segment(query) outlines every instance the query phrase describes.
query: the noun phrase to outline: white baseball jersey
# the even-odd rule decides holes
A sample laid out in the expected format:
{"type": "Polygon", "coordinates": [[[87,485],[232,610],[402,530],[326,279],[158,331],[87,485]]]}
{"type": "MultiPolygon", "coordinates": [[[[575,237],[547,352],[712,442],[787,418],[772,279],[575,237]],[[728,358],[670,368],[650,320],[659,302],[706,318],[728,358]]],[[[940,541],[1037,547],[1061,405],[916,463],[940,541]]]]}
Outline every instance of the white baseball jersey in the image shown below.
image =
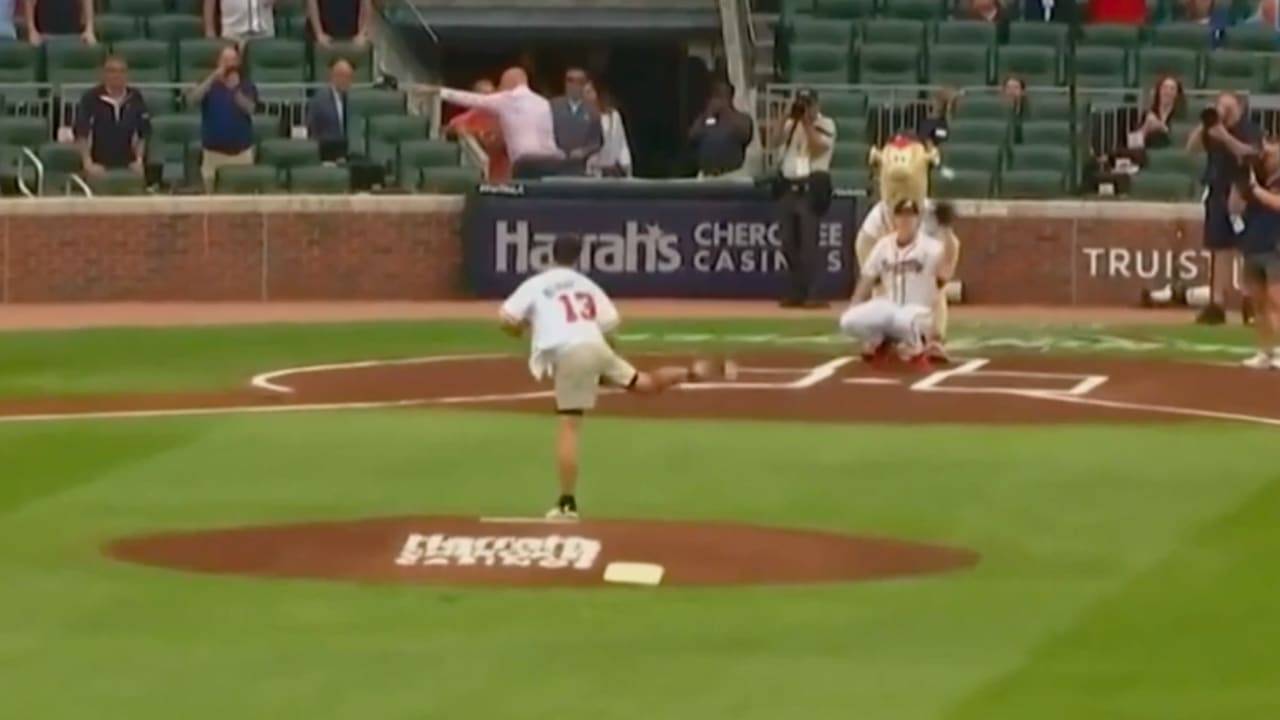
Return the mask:
{"type": "Polygon", "coordinates": [[[539,380],[554,366],[556,353],[562,348],[585,342],[604,343],[603,334],[616,328],[620,319],[614,303],[594,281],[573,269],[565,267],[553,267],[526,279],[502,304],[500,314],[503,319],[512,323],[527,321],[532,328],[530,371],[539,380]]]}
{"type": "MultiPolygon", "coordinates": [[[[877,202],[867,214],[857,234],[878,238],[895,231],[892,209],[882,200],[877,202]]],[[[920,228],[924,233],[933,234],[937,232],[937,222],[934,214],[935,208],[934,202],[926,199],[922,205],[920,228]]]]}
{"type": "Polygon", "coordinates": [[[861,271],[864,276],[877,278],[885,290],[884,298],[898,305],[931,307],[938,292],[938,276],[945,254],[943,242],[932,236],[919,231],[914,240],[905,246],[898,243],[894,234],[885,235],[877,242],[861,271]]]}

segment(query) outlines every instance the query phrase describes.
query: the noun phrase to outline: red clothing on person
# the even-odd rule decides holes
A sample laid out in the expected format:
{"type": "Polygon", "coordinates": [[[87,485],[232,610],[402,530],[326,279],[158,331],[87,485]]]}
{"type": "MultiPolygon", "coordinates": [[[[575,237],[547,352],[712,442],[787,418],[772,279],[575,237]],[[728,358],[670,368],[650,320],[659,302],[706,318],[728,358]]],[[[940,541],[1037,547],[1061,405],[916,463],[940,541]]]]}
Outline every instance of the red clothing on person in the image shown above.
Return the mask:
{"type": "Polygon", "coordinates": [[[1090,23],[1104,23],[1138,25],[1142,25],[1146,23],[1148,9],[1146,0],[1090,0],[1088,6],[1090,23]]]}
{"type": "Polygon", "coordinates": [[[511,163],[504,144],[501,129],[496,118],[489,112],[479,109],[470,109],[459,114],[450,120],[447,126],[448,130],[455,133],[463,133],[474,136],[489,156],[488,181],[499,183],[510,182],[512,175],[511,163]]]}

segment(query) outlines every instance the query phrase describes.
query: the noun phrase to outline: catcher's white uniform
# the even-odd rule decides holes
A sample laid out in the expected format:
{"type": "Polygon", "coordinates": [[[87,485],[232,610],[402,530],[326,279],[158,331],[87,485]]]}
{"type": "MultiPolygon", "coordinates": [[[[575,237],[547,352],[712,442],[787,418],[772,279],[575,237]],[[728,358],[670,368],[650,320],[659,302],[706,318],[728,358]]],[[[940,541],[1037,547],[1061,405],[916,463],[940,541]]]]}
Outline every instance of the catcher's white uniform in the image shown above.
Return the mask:
{"type": "Polygon", "coordinates": [[[894,234],[885,235],[876,242],[862,267],[862,275],[877,281],[882,288],[880,296],[850,307],[840,318],[840,327],[843,332],[863,341],[866,347],[874,348],[886,339],[896,341],[904,354],[919,354],[933,333],[933,307],[939,292],[938,281],[945,258],[943,241],[923,232],[918,232],[909,244],[900,244],[894,234]]]}

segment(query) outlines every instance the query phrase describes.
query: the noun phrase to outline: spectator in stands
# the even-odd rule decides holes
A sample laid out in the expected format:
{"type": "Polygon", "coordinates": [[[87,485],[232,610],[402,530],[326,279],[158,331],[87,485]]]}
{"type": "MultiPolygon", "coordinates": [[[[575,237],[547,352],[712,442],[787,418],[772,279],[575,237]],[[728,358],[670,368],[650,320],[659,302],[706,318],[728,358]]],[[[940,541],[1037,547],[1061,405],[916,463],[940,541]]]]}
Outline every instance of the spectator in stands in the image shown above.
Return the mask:
{"type": "Polygon", "coordinates": [[[306,0],[306,6],[309,30],[317,45],[326,47],[337,41],[349,41],[361,46],[368,44],[373,9],[371,0],[306,0]]]}
{"type": "MultiPolygon", "coordinates": [[[[458,139],[470,138],[483,149],[488,158],[487,179],[491,182],[502,183],[511,181],[511,167],[498,119],[491,113],[481,108],[472,108],[454,117],[446,127],[446,133],[451,137],[458,139]]],[[[483,77],[473,85],[472,91],[477,94],[485,95],[492,94],[496,89],[493,82],[483,77]]]]}
{"type": "Polygon", "coordinates": [[[550,102],[529,88],[527,74],[519,66],[506,69],[500,79],[498,92],[484,94],[430,86],[417,86],[416,91],[430,93],[438,90],[443,101],[467,107],[485,109],[496,117],[502,129],[503,141],[512,160],[513,176],[517,179],[531,179],[564,174],[568,171],[566,156],[557,146],[550,102]]]}
{"type": "Polygon", "coordinates": [[[1089,14],[1088,19],[1090,23],[1123,24],[1142,26],[1146,23],[1148,10],[1147,5],[1147,0],[1089,0],[1088,5],[1089,14]]]}
{"type": "Polygon", "coordinates": [[[609,91],[595,83],[589,83],[585,89],[584,98],[600,118],[603,141],[601,149],[587,159],[587,171],[589,175],[601,177],[626,177],[632,175],[632,156],[623,119],[609,91]]]}
{"type": "Polygon", "coordinates": [[[1237,235],[1243,228],[1242,208],[1233,207],[1239,181],[1254,157],[1260,152],[1262,133],[1247,116],[1240,99],[1230,92],[1219,94],[1212,114],[1205,117],[1190,133],[1186,146],[1189,151],[1204,150],[1206,157],[1204,176],[1207,192],[1205,199],[1204,244],[1213,254],[1211,262],[1211,300],[1196,319],[1203,324],[1220,324],[1225,322],[1225,302],[1227,289],[1231,284],[1233,252],[1237,243],[1237,235]]]}
{"type": "Polygon", "coordinates": [[[84,93],[79,102],[75,119],[74,131],[81,154],[83,175],[98,176],[109,170],[130,169],[139,174],[143,174],[146,142],[150,129],[150,116],[143,95],[127,84],[127,64],[122,58],[113,55],[107,57],[102,67],[102,82],[84,93]]]}
{"type": "Polygon", "coordinates": [[[207,189],[212,189],[219,167],[249,165],[254,164],[254,143],[252,118],[257,102],[257,88],[242,73],[240,52],[236,46],[230,45],[221,50],[215,70],[188,93],[188,103],[201,107],[202,133],[202,160],[201,171],[207,189]]]}
{"type": "Polygon", "coordinates": [[[17,0],[0,0],[0,39],[12,40],[17,38],[15,19],[16,21],[17,0]]]}
{"type": "Polygon", "coordinates": [[[353,81],[353,66],[344,58],[336,58],[330,64],[328,85],[314,93],[307,103],[306,118],[308,137],[320,143],[322,147],[322,155],[327,161],[345,158],[347,146],[347,96],[353,81]]]}
{"type": "Polygon", "coordinates": [[[1253,15],[1249,17],[1248,22],[1262,23],[1273,27],[1277,26],[1277,4],[1278,0],[1259,0],[1257,8],[1253,15]]]}
{"type": "MultiPolygon", "coordinates": [[[[1025,116],[1027,107],[1026,86],[1025,82],[1021,77],[1014,75],[1007,76],[1001,86],[1001,98],[1009,109],[1011,116],[1015,119],[1019,119],[1025,116]]],[[[1014,142],[1021,142],[1021,123],[1014,122],[1014,142]]]]}
{"type": "Polygon", "coordinates": [[[1023,19],[1027,21],[1036,21],[1069,23],[1075,15],[1078,0],[1023,0],[1023,19]]]}
{"type": "Polygon", "coordinates": [[[1171,133],[1175,123],[1181,123],[1185,118],[1185,98],[1182,84],[1176,77],[1164,76],[1157,80],[1152,89],[1148,109],[1134,132],[1142,135],[1142,148],[1165,148],[1171,144],[1171,133]]]}
{"type": "Polygon", "coordinates": [[[566,70],[564,78],[564,94],[552,100],[551,104],[556,144],[565,154],[578,174],[585,173],[586,159],[601,149],[603,142],[600,116],[585,100],[584,93],[588,80],[586,72],[582,68],[571,67],[566,70]]]}
{"type": "Polygon", "coordinates": [[[256,38],[275,36],[274,9],[276,0],[203,0],[203,16],[205,35],[210,38],[221,37],[239,43],[256,38]]]}
{"type": "Polygon", "coordinates": [[[92,45],[97,43],[94,27],[95,19],[94,0],[25,0],[23,7],[29,42],[35,45],[41,45],[46,37],[55,36],[78,36],[86,43],[92,45]]]}
{"type": "Polygon", "coordinates": [[[699,178],[719,178],[741,175],[746,153],[754,134],[754,124],[751,116],[737,110],[733,104],[735,88],[727,80],[719,79],[712,83],[710,95],[703,113],[696,118],[689,131],[689,136],[694,145],[697,156],[699,178]]]}
{"type": "Polygon", "coordinates": [[[996,25],[997,41],[1002,43],[1007,40],[1009,18],[1000,0],[967,0],[957,5],[955,15],[956,19],[986,22],[996,25]]]}
{"type": "Polygon", "coordinates": [[[1225,27],[1230,25],[1230,7],[1220,7],[1215,0],[1181,0],[1174,8],[1174,16],[1180,21],[1225,27]]]}
{"type": "Polygon", "coordinates": [[[932,97],[928,115],[922,119],[917,127],[917,135],[925,143],[931,145],[940,145],[947,139],[949,130],[949,121],[957,99],[961,93],[954,88],[944,87],[936,91],[932,97]]]}

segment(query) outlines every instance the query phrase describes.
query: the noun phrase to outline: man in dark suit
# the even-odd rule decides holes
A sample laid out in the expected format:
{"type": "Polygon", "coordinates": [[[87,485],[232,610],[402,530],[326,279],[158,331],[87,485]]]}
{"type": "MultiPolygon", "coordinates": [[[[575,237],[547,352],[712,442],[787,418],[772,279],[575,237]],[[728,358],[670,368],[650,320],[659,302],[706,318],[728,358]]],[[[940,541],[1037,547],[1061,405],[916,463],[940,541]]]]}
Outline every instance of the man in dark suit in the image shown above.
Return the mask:
{"type": "Polygon", "coordinates": [[[552,100],[551,105],[556,144],[565,154],[571,164],[584,174],[586,159],[600,150],[603,144],[603,133],[599,115],[585,100],[584,91],[588,81],[586,72],[580,68],[570,67],[565,73],[565,91],[563,95],[552,100]]]}
{"type": "Polygon", "coordinates": [[[331,161],[345,158],[347,145],[347,94],[353,82],[353,68],[347,60],[338,57],[330,64],[330,81],[327,86],[316,91],[308,102],[306,113],[306,123],[309,137],[320,143],[323,159],[331,161]]]}

